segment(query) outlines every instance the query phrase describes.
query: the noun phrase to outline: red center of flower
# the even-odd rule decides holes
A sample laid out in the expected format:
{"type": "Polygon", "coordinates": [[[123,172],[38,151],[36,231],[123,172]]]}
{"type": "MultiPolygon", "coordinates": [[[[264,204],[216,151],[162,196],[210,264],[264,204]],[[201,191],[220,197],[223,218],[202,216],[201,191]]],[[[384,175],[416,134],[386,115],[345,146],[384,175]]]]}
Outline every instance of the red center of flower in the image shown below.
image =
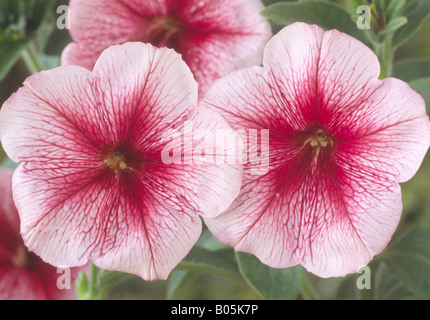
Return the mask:
{"type": "Polygon", "coordinates": [[[156,17],[152,19],[152,20],[147,31],[148,39],[144,42],[148,42],[157,47],[177,48],[179,39],[184,29],[183,25],[180,20],[172,16],[168,15],[166,16],[156,17]]]}
{"type": "Polygon", "coordinates": [[[105,165],[116,173],[124,172],[128,172],[142,168],[145,157],[144,153],[138,150],[134,144],[130,142],[125,142],[116,146],[103,148],[100,156],[105,165]]]}

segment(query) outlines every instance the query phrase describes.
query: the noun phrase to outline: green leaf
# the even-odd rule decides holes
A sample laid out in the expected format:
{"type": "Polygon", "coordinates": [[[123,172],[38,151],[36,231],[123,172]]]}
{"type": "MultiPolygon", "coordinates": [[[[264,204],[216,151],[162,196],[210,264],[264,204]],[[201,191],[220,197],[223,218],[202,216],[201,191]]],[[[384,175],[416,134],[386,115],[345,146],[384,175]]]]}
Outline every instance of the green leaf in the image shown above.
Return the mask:
{"type": "Polygon", "coordinates": [[[2,0],[0,3],[0,81],[3,79],[19,58],[21,53],[35,36],[38,29],[43,23],[48,13],[54,4],[56,0],[2,0]]]}
{"type": "Polygon", "coordinates": [[[87,276],[84,272],[80,272],[82,273],[79,273],[75,281],[75,289],[76,295],[79,300],[88,300],[89,298],[89,281],[87,276]]]}
{"type": "Polygon", "coordinates": [[[400,79],[406,82],[410,82],[417,79],[430,77],[430,59],[410,59],[398,62],[393,66],[393,77],[400,79]]]}
{"type": "Polygon", "coordinates": [[[217,251],[229,248],[231,248],[232,247],[223,244],[216,239],[207,228],[202,233],[199,239],[196,244],[199,247],[205,249],[209,251],[217,251]]]}
{"type": "Polygon", "coordinates": [[[167,284],[167,299],[170,300],[174,299],[175,295],[180,288],[196,279],[199,275],[199,274],[192,272],[191,272],[184,270],[174,270],[170,275],[167,284]]]}
{"type": "Polygon", "coordinates": [[[375,6],[379,13],[383,16],[385,15],[385,0],[373,0],[373,2],[375,6]]]}
{"type": "Polygon", "coordinates": [[[299,293],[303,278],[303,274],[304,270],[301,266],[297,266],[285,269],[274,269],[267,266],[254,256],[250,254],[237,252],[236,255],[240,270],[247,283],[266,300],[291,300],[296,298],[299,293]]]}
{"type": "Polygon", "coordinates": [[[387,14],[386,14],[388,21],[390,21],[399,15],[400,12],[405,5],[406,4],[406,0],[396,0],[394,1],[390,1],[389,5],[387,9],[387,14]]]}
{"type": "Polygon", "coordinates": [[[235,260],[224,254],[216,252],[212,252],[199,247],[195,246],[183,260],[178,264],[177,269],[180,270],[185,270],[194,271],[202,273],[208,273],[220,276],[238,280],[243,280],[236,262],[235,260]]]}
{"type": "Polygon", "coordinates": [[[416,0],[406,7],[401,16],[405,16],[409,22],[409,23],[396,31],[393,38],[393,46],[398,46],[410,37],[414,32],[418,30],[421,24],[430,11],[430,0],[416,0]]]}
{"type": "Polygon", "coordinates": [[[115,271],[111,271],[99,269],[97,276],[98,277],[97,290],[97,294],[96,299],[102,300],[108,293],[114,287],[120,283],[133,277],[135,275],[115,271]]]}
{"type": "Polygon", "coordinates": [[[46,16],[53,6],[56,0],[2,0],[0,3],[0,29],[5,33],[10,33],[12,29],[16,33],[17,33],[24,37],[28,36],[33,32],[37,30],[44,20],[46,16]]]}
{"type": "Polygon", "coordinates": [[[394,243],[379,256],[387,265],[393,273],[407,288],[419,298],[427,300],[430,299],[430,228],[416,228],[394,243]]]}
{"type": "Polygon", "coordinates": [[[264,5],[265,7],[266,5],[266,7],[273,4],[283,2],[298,2],[298,0],[264,0],[262,1],[264,5]]]}
{"type": "Polygon", "coordinates": [[[400,300],[413,299],[414,295],[400,282],[398,278],[394,276],[385,263],[380,263],[375,273],[374,278],[375,279],[374,290],[375,291],[374,296],[375,300],[400,300]]]}
{"type": "Polygon", "coordinates": [[[409,85],[423,97],[426,103],[426,111],[430,116],[430,78],[424,78],[422,79],[418,79],[410,82],[409,85]]]}
{"type": "Polygon", "coordinates": [[[363,5],[367,5],[369,4],[365,1],[367,0],[350,0],[349,2],[351,5],[355,10],[359,7],[363,5]]]}
{"type": "Polygon", "coordinates": [[[355,275],[350,275],[344,278],[340,285],[339,286],[336,292],[336,300],[358,300],[360,297],[360,293],[358,288],[357,287],[357,280],[358,276],[354,274],[355,275]]]}
{"type": "Polygon", "coordinates": [[[372,46],[367,37],[368,30],[361,30],[359,29],[349,13],[336,4],[330,2],[312,1],[305,1],[307,2],[293,3],[279,3],[269,6],[262,11],[262,15],[274,22],[285,26],[297,22],[304,22],[310,24],[316,24],[326,30],[335,29],[350,35],[356,38],[368,46],[372,46]]]}
{"type": "Polygon", "coordinates": [[[18,41],[8,40],[0,41],[0,81],[6,76],[9,71],[14,65],[20,56],[21,52],[25,48],[29,41],[29,39],[25,39],[21,40],[16,40],[18,41]]]}
{"type": "Polygon", "coordinates": [[[390,33],[395,31],[408,23],[408,22],[407,18],[403,17],[397,17],[390,21],[383,31],[378,34],[381,35],[382,35],[390,33]]]}

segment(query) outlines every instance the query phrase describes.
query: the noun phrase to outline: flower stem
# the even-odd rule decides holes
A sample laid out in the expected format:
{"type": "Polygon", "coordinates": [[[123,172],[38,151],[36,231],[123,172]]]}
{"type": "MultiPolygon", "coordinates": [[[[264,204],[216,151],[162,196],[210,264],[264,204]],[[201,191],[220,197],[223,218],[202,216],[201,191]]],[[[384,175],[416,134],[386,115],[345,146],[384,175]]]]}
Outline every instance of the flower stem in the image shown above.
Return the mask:
{"type": "Polygon", "coordinates": [[[27,49],[23,50],[21,54],[23,59],[27,66],[31,74],[33,74],[39,72],[43,70],[43,68],[40,62],[37,57],[38,55],[35,48],[34,44],[30,43],[29,43],[26,48],[27,49]]]}
{"type": "Polygon", "coordinates": [[[93,264],[91,264],[91,273],[89,289],[88,300],[96,300],[97,291],[98,283],[98,271],[97,267],[93,264]]]}
{"type": "Polygon", "coordinates": [[[387,36],[384,41],[377,46],[377,52],[378,58],[380,62],[381,68],[380,79],[382,79],[390,77],[392,72],[393,56],[393,52],[391,36],[387,36]]]}
{"type": "Polygon", "coordinates": [[[75,284],[77,288],[77,295],[80,300],[103,300],[112,288],[121,282],[128,279],[134,275],[113,271],[108,271],[100,269],[93,264],[91,264],[90,269],[90,278],[88,282],[88,280],[85,274],[84,274],[77,280],[77,284],[75,284]]]}

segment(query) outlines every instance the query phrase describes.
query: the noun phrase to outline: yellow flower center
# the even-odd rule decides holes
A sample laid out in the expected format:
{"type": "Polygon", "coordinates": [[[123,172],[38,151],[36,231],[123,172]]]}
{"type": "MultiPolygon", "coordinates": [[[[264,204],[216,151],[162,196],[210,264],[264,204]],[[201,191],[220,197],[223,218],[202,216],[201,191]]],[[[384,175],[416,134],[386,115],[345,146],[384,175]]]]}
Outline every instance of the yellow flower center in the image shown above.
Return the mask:
{"type": "Polygon", "coordinates": [[[313,147],[327,147],[329,143],[332,143],[332,141],[323,130],[319,129],[316,133],[314,137],[310,138],[310,145],[313,147]]]}
{"type": "Polygon", "coordinates": [[[127,169],[126,159],[124,155],[120,152],[119,151],[115,151],[107,155],[105,160],[104,161],[108,167],[116,172],[119,172],[124,170],[127,169]]]}

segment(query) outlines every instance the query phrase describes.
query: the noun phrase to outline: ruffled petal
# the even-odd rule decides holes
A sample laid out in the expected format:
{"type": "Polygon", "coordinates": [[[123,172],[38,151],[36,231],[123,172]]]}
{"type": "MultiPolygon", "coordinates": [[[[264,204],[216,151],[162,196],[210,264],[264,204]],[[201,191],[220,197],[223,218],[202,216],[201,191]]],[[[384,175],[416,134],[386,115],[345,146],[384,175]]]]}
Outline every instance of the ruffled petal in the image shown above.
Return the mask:
{"type": "Polygon", "coordinates": [[[97,147],[105,142],[100,140],[103,123],[98,119],[97,102],[93,88],[93,83],[91,73],[82,67],[70,66],[61,69],[59,68],[35,74],[28,78],[24,83],[24,87],[20,88],[11,98],[6,101],[0,112],[0,131],[3,147],[11,159],[16,162],[25,161],[47,162],[51,160],[57,160],[65,163],[78,162],[85,167],[90,167],[96,165],[94,161],[97,157],[97,147]]]}
{"type": "Polygon", "coordinates": [[[339,141],[338,150],[346,154],[350,162],[360,167],[364,171],[372,170],[375,175],[388,177],[397,182],[405,182],[413,177],[421,164],[430,144],[430,124],[425,109],[425,104],[421,96],[414,91],[405,83],[396,79],[389,78],[382,81],[380,86],[359,106],[354,110],[345,111],[345,118],[352,122],[349,132],[340,132],[337,137],[339,141]],[[362,114],[367,114],[364,120],[362,114]]]}
{"type": "Polygon", "coordinates": [[[129,139],[139,146],[143,140],[147,139],[147,135],[165,126],[183,113],[189,108],[194,107],[197,103],[197,85],[189,68],[175,51],[165,48],[159,49],[150,45],[139,43],[128,43],[121,46],[114,46],[106,50],[101,56],[94,68],[94,76],[98,79],[97,86],[104,112],[103,116],[106,120],[110,129],[111,142],[129,139]]]}
{"type": "Polygon", "coordinates": [[[22,242],[19,232],[20,230],[20,223],[18,214],[12,196],[12,177],[13,171],[4,168],[0,168],[0,263],[11,260],[15,253],[17,248],[22,242]]]}
{"type": "Polygon", "coordinates": [[[207,0],[194,3],[191,1],[183,3],[179,9],[181,18],[187,24],[187,30],[179,43],[177,50],[183,54],[185,60],[193,72],[200,86],[199,91],[202,96],[210,87],[214,81],[237,69],[261,64],[264,47],[272,35],[270,26],[266,19],[259,14],[264,8],[260,0],[227,0],[212,1],[207,0]]]}
{"type": "MultiPolygon", "coordinates": [[[[70,27],[70,33],[73,39],[79,43],[69,45],[62,54],[62,65],[79,65],[87,68],[91,70],[101,53],[111,45],[120,44],[130,41],[138,41],[148,19],[138,14],[132,4],[128,5],[124,2],[120,0],[109,1],[95,0],[90,1],[82,0],[71,0],[68,19],[70,27]]],[[[141,8],[148,10],[153,9],[157,1],[141,1],[141,8]],[[149,3],[155,4],[150,6],[145,5],[149,3]]],[[[164,11],[160,8],[159,12],[164,11]]]]}
{"type": "Polygon", "coordinates": [[[23,269],[15,268],[11,266],[0,266],[0,300],[46,300],[49,298],[41,280],[34,274],[27,272],[23,269]]]}
{"type": "Polygon", "coordinates": [[[158,46],[170,46],[183,55],[184,59],[190,67],[200,85],[199,92],[203,94],[215,80],[238,68],[261,64],[263,48],[272,35],[270,25],[267,20],[260,15],[263,6],[260,0],[250,0],[184,1],[170,0],[160,1],[156,0],[146,1],[139,0],[129,1],[123,1],[117,0],[106,3],[99,0],[86,1],[80,0],[75,0],[71,2],[70,16],[71,34],[76,43],[68,46],[62,56],[62,65],[75,64],[83,66],[91,70],[102,51],[112,45],[123,44],[127,42],[140,41],[158,46]],[[158,23],[166,17],[171,18],[178,22],[180,31],[174,35],[168,35],[168,30],[158,23]],[[171,36],[175,38],[173,42],[171,36]]]}

